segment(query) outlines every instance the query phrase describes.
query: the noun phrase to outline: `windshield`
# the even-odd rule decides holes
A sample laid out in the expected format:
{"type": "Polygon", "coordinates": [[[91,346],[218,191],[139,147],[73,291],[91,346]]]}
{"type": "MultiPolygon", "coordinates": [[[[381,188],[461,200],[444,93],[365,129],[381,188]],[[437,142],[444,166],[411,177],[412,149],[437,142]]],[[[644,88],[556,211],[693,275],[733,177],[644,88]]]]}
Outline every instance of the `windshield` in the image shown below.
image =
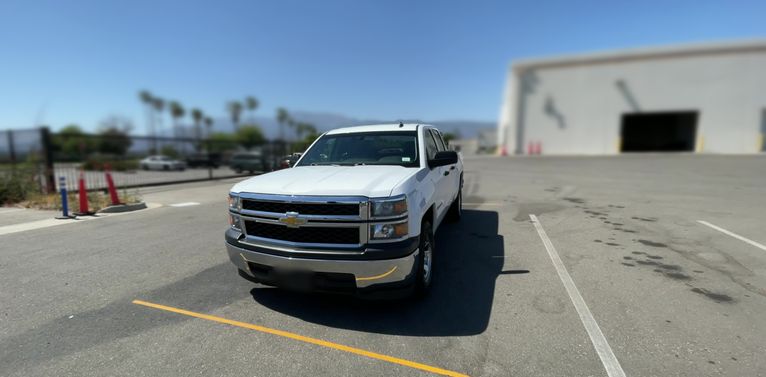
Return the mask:
{"type": "Polygon", "coordinates": [[[407,167],[419,167],[419,157],[417,151],[417,133],[412,131],[404,132],[376,132],[345,134],[327,135],[322,136],[307,152],[296,166],[325,165],[397,165],[407,167]]]}

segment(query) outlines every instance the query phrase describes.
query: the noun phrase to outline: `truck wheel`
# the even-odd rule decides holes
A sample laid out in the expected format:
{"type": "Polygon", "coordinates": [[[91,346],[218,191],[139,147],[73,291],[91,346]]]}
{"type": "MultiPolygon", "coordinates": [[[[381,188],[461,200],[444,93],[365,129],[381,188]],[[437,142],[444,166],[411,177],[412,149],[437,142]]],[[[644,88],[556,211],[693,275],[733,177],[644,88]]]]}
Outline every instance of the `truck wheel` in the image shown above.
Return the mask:
{"type": "Polygon", "coordinates": [[[433,270],[434,238],[431,225],[429,221],[424,221],[421,228],[419,248],[418,267],[418,272],[416,276],[415,289],[414,293],[416,297],[425,297],[429,291],[432,284],[433,276],[433,270]]]}
{"type": "Polygon", "coordinates": [[[458,195],[451,205],[448,211],[447,218],[452,222],[458,222],[462,215],[462,190],[458,191],[458,195]]]}

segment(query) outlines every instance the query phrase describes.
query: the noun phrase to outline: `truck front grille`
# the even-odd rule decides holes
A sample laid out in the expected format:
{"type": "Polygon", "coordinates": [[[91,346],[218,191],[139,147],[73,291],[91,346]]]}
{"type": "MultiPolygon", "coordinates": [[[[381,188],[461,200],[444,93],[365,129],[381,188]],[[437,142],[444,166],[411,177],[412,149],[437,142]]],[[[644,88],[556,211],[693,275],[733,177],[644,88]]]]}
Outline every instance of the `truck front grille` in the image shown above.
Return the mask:
{"type": "Polygon", "coordinates": [[[247,210],[274,213],[284,214],[288,212],[296,212],[303,215],[349,216],[359,216],[360,210],[359,204],[339,203],[297,203],[279,202],[258,200],[246,199],[242,199],[242,209],[247,210]]]}
{"type": "Polygon", "coordinates": [[[281,225],[253,221],[248,219],[245,223],[245,231],[248,236],[252,236],[270,239],[300,243],[339,244],[360,244],[360,234],[358,226],[350,227],[307,227],[293,228],[281,225]]]}

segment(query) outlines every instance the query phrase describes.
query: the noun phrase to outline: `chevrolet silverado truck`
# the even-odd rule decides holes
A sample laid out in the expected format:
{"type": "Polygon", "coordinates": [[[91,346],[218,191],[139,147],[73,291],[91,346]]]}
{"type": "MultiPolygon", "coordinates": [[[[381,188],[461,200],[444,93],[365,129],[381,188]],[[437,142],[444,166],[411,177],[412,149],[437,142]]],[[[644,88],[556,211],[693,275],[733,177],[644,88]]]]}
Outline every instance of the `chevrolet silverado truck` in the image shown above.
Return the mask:
{"type": "Polygon", "coordinates": [[[230,259],[237,267],[241,276],[251,281],[293,290],[347,293],[363,296],[424,296],[432,285],[434,258],[438,258],[434,234],[444,219],[459,221],[462,211],[463,162],[457,153],[449,149],[440,131],[431,126],[412,124],[388,124],[340,128],[323,134],[310,146],[293,167],[247,179],[233,186],[228,197],[230,225],[225,233],[226,248],[230,259]]]}

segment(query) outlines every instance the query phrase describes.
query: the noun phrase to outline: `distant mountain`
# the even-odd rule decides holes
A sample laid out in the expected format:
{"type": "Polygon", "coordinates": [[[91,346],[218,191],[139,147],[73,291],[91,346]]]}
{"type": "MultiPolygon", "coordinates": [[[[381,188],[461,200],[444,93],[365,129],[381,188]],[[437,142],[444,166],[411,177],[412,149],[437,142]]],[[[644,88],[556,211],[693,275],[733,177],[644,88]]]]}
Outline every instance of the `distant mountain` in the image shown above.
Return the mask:
{"type": "MultiPolygon", "coordinates": [[[[336,128],[369,124],[392,123],[400,122],[397,120],[358,119],[339,114],[316,112],[296,111],[289,113],[296,121],[310,123],[316,126],[319,131],[323,132],[336,128]]],[[[418,123],[431,124],[437,127],[442,131],[459,134],[463,138],[474,138],[481,129],[496,129],[496,123],[492,121],[450,120],[424,121],[412,120],[401,120],[407,123],[418,123]]],[[[275,119],[269,117],[257,116],[253,118],[245,114],[242,119],[241,124],[255,123],[259,125],[268,139],[275,138],[279,135],[279,126],[275,119]]],[[[214,132],[233,132],[234,128],[229,118],[215,118],[214,123],[214,132]]],[[[193,135],[192,128],[187,126],[184,130],[184,135],[193,135]]],[[[286,126],[285,135],[289,138],[295,137],[286,126]]]]}

